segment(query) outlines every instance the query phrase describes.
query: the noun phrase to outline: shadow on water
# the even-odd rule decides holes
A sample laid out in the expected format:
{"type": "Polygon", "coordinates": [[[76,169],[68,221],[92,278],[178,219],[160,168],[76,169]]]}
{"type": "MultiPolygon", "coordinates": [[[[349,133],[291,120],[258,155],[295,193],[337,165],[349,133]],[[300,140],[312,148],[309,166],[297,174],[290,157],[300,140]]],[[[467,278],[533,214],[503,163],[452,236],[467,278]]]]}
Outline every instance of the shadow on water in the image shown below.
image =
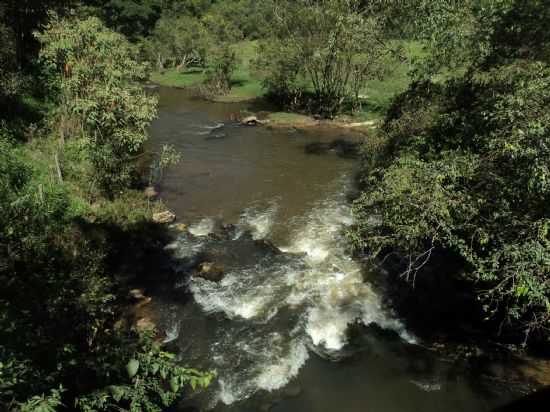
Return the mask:
{"type": "Polygon", "coordinates": [[[304,150],[306,154],[321,155],[325,155],[331,152],[335,152],[338,156],[342,158],[353,159],[357,159],[359,156],[359,150],[360,144],[357,142],[352,142],[341,138],[333,140],[332,142],[315,142],[309,143],[304,146],[304,150]]]}
{"type": "Polygon", "coordinates": [[[550,385],[544,388],[522,398],[514,402],[508,404],[493,411],[495,412],[545,412],[549,410],[550,406],[550,385]]]}

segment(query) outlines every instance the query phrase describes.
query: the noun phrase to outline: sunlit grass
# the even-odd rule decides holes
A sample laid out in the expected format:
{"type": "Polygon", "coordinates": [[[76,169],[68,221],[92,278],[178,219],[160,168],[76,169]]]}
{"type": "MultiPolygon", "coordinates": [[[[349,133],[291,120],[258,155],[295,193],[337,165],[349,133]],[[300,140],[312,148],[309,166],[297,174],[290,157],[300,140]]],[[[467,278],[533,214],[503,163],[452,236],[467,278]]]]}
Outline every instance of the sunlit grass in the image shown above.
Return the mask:
{"type": "MultiPolygon", "coordinates": [[[[401,41],[402,53],[406,58],[401,61],[388,58],[387,64],[389,69],[384,79],[368,81],[362,92],[363,98],[361,110],[353,115],[359,120],[373,120],[382,119],[394,96],[406,90],[411,80],[409,74],[411,67],[410,63],[413,58],[421,55],[422,51],[420,44],[415,42],[401,41]]],[[[227,102],[235,102],[251,100],[261,98],[266,94],[262,86],[262,80],[253,69],[252,64],[257,54],[257,41],[243,41],[233,46],[237,56],[238,64],[232,78],[232,88],[228,94],[216,97],[214,101],[227,102]]],[[[180,72],[174,69],[154,73],[151,78],[155,82],[167,87],[197,87],[205,80],[203,68],[192,68],[184,72],[180,72]]]]}
{"type": "MultiPolygon", "coordinates": [[[[261,85],[261,80],[254,73],[252,67],[252,62],[256,55],[257,41],[245,41],[232,45],[235,51],[237,56],[238,65],[232,77],[232,86],[231,90],[228,94],[216,97],[214,100],[224,102],[234,102],[250,100],[262,97],[265,93],[261,85]]],[[[173,87],[196,87],[205,81],[204,69],[200,68],[191,68],[183,72],[174,69],[170,69],[163,72],[156,72],[151,76],[151,80],[164,86],[173,87]]]]}

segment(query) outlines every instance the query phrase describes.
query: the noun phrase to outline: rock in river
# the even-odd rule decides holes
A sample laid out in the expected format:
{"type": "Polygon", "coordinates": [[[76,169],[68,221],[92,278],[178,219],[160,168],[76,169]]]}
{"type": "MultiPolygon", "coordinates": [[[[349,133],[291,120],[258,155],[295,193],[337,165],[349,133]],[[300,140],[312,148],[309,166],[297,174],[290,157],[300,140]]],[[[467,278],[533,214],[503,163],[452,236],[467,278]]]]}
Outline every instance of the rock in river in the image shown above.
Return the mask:
{"type": "Polygon", "coordinates": [[[248,116],[240,120],[242,125],[251,126],[262,125],[268,123],[268,120],[261,120],[259,119],[255,116],[248,116]]]}
{"type": "Polygon", "coordinates": [[[174,222],[176,218],[176,216],[173,212],[169,211],[163,211],[165,212],[154,213],[153,216],[153,220],[155,223],[166,224],[174,222]]]}
{"type": "Polygon", "coordinates": [[[203,278],[210,281],[214,282],[218,282],[222,280],[224,273],[224,269],[222,265],[217,264],[209,262],[202,262],[198,267],[198,271],[194,275],[194,276],[203,278]]]}

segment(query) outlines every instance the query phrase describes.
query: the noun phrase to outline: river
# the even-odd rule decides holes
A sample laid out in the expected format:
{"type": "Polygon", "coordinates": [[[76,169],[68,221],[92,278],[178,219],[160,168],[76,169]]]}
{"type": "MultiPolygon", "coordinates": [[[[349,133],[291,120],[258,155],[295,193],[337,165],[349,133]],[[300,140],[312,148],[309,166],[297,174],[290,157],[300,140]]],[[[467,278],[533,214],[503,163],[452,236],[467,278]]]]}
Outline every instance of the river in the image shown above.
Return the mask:
{"type": "Polygon", "coordinates": [[[184,364],[218,373],[216,380],[207,391],[193,397],[190,402],[202,408],[220,411],[350,412],[469,411],[488,411],[514,397],[513,393],[469,367],[468,363],[451,362],[426,349],[404,322],[396,316],[383,289],[369,281],[370,273],[348,255],[344,234],[346,227],[353,223],[349,202],[357,166],[356,147],[365,137],[360,134],[330,129],[298,130],[240,126],[230,118],[241,110],[258,110],[249,104],[217,104],[194,99],[183,90],[159,88],[159,116],[151,129],[152,145],[172,144],[183,154],[183,161],[165,175],[161,187],[162,200],[189,228],[189,233],[181,233],[166,249],[172,253],[181,277],[174,287],[190,290],[192,297],[186,302],[155,297],[155,309],[172,345],[177,347],[184,364]],[[188,275],[185,268],[205,250],[221,250],[226,260],[224,280],[217,283],[188,275]],[[234,225],[224,240],[211,235],[222,223],[234,225]],[[263,238],[273,242],[282,253],[257,248],[263,238]]]}

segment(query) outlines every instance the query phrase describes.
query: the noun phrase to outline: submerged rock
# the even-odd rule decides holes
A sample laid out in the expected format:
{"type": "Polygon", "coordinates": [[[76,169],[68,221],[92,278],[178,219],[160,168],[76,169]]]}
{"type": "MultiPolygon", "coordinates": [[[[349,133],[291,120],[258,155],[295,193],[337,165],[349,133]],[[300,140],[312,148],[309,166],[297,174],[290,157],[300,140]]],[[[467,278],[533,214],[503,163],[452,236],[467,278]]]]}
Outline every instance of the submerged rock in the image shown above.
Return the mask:
{"type": "Polygon", "coordinates": [[[167,224],[172,223],[176,220],[176,216],[173,212],[169,211],[163,211],[165,212],[154,213],[153,216],[153,221],[156,223],[163,224],[167,224]]]}
{"type": "Polygon", "coordinates": [[[224,269],[222,265],[217,264],[209,262],[204,262],[199,265],[198,270],[194,275],[194,276],[203,278],[213,282],[217,282],[221,281],[224,275],[224,269]]]}
{"type": "Polygon", "coordinates": [[[283,396],[289,398],[297,397],[301,395],[302,393],[302,389],[300,385],[296,384],[292,384],[285,387],[282,392],[283,396]]]}
{"type": "Polygon", "coordinates": [[[215,239],[210,238],[211,240],[200,253],[199,262],[214,262],[218,265],[224,268],[226,272],[256,265],[264,259],[269,259],[282,254],[281,251],[269,241],[265,240],[255,240],[243,235],[241,238],[233,240],[215,239]]]}

